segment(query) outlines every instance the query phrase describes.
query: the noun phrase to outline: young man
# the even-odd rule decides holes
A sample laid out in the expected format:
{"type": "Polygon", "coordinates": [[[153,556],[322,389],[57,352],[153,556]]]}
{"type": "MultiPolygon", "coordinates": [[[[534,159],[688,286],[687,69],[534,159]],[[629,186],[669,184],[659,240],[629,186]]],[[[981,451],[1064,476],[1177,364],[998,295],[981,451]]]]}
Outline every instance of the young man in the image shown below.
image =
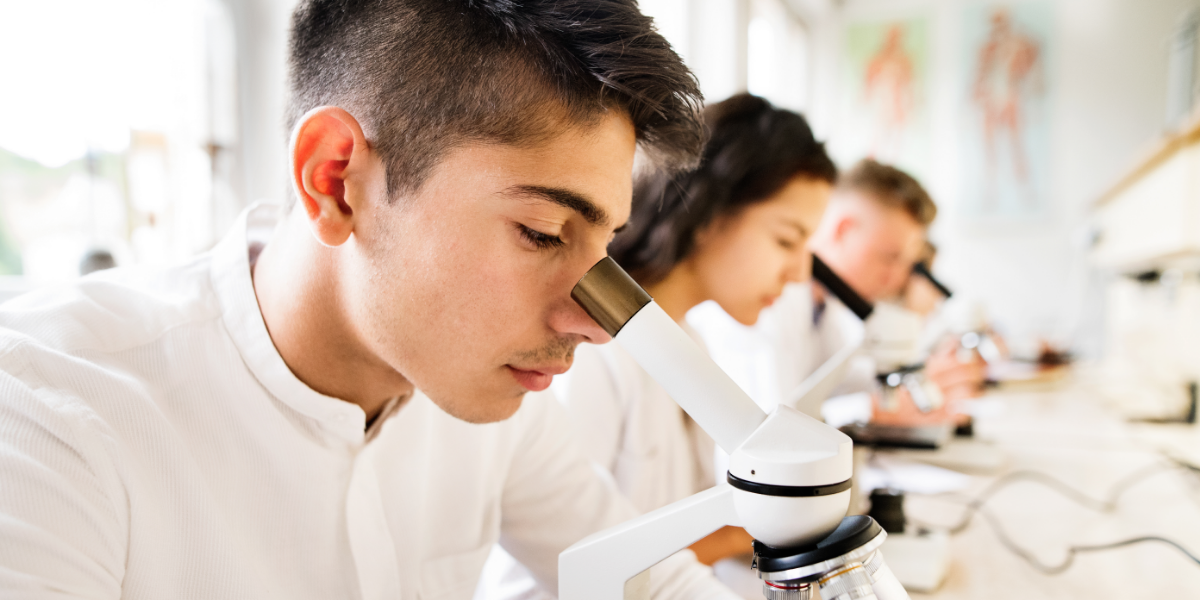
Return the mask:
{"type": "MultiPolygon", "coordinates": [[[[306,0],[295,11],[291,44],[290,170],[295,196],[284,211],[252,207],[213,252],[166,270],[119,270],[13,301],[0,310],[0,596],[27,598],[368,598],[469,598],[488,552],[497,541],[530,567],[546,589],[556,590],[557,553],[587,534],[629,518],[634,512],[573,448],[568,424],[553,400],[526,396],[569,367],[576,344],[609,340],[568,295],[628,217],[635,146],[668,168],[691,164],[702,145],[696,81],[631,0],[391,0],[374,2],[306,0]]],[[[657,597],[706,597],[727,594],[686,552],[660,563],[651,584],[657,597]]]]}
{"type": "MultiPolygon", "coordinates": [[[[868,159],[841,176],[822,221],[808,246],[865,299],[874,303],[896,299],[904,288],[923,249],[928,228],[938,212],[930,196],[916,180],[900,170],[868,159]]],[[[776,304],[764,311],[755,329],[732,326],[727,318],[708,305],[688,316],[690,321],[704,336],[716,359],[765,406],[787,400],[800,383],[853,338],[853,332],[862,330],[861,322],[818,284],[790,286],[776,304]]],[[[950,401],[977,395],[985,374],[982,361],[960,362],[952,346],[942,345],[926,362],[926,372],[950,401]]],[[[862,361],[853,366],[840,393],[873,390],[874,362],[862,361]]],[[[926,418],[908,405],[901,410],[907,419],[920,420],[926,418]]],[[[929,418],[948,418],[940,413],[929,418]]]]}

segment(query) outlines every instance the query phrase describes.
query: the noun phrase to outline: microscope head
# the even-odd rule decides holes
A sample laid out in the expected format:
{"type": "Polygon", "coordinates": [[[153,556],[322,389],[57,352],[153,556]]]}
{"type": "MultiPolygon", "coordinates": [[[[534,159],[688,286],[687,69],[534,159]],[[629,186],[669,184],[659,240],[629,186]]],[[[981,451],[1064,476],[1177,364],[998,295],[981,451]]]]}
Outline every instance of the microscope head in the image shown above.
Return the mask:
{"type": "Polygon", "coordinates": [[[864,321],[864,351],[875,360],[877,373],[885,373],[894,371],[920,363],[922,356],[921,339],[923,327],[922,318],[917,314],[893,303],[879,303],[868,320],[864,321]]]}
{"type": "Polygon", "coordinates": [[[735,490],[734,505],[743,527],[760,543],[777,549],[809,545],[825,537],[836,528],[849,509],[852,467],[852,442],[848,436],[811,417],[781,404],[754,433],[730,456],[727,480],[735,490]]]}

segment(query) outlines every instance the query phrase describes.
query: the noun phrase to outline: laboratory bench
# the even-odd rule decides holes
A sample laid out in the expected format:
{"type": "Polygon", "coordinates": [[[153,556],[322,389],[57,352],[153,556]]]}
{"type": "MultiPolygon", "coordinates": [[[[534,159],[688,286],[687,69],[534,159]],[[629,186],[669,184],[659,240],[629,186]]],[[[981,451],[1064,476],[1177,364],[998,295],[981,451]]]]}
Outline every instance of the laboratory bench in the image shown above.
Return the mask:
{"type": "MultiPolygon", "coordinates": [[[[1200,556],[1200,473],[1189,471],[1164,458],[1163,451],[1200,465],[1200,427],[1193,425],[1138,424],[1130,421],[1085,377],[1067,374],[1027,385],[1009,386],[991,392],[975,403],[975,438],[935,452],[911,450],[864,450],[877,476],[881,465],[896,472],[895,484],[911,489],[904,499],[908,535],[921,526],[942,530],[961,524],[967,505],[1002,479],[1012,480],[995,491],[959,533],[948,536],[949,565],[944,581],[933,593],[910,592],[913,600],[984,600],[999,599],[1046,600],[1119,598],[1123,600],[1200,598],[1200,567],[1171,547],[1153,541],[1100,552],[1078,554],[1070,567],[1058,575],[1045,575],[1005,547],[983,512],[993,519],[1010,541],[1046,565],[1060,565],[1071,545],[1103,544],[1146,535],[1163,535],[1200,556]],[[1115,485],[1128,484],[1111,511],[1088,509],[1041,482],[1013,477],[1014,472],[1043,473],[1095,500],[1107,500],[1115,485]],[[924,487],[923,495],[910,491],[924,487]]],[[[761,583],[749,569],[750,556],[717,564],[717,575],[745,598],[761,598],[761,583]]],[[[905,559],[884,553],[893,566],[905,559]]],[[[864,478],[868,469],[856,468],[856,478],[864,478]]]]}
{"type": "MultiPolygon", "coordinates": [[[[1087,384],[1069,379],[1047,387],[997,391],[986,396],[987,409],[975,420],[976,438],[1001,450],[1005,465],[992,474],[972,474],[966,491],[926,496],[908,494],[905,512],[911,521],[948,526],[958,524],[965,510],[964,499],[975,498],[1006,473],[1029,470],[1047,474],[1096,499],[1104,500],[1123,479],[1129,485],[1110,512],[1088,509],[1046,485],[1020,480],[996,492],[983,506],[1009,539],[1047,565],[1061,564],[1070,545],[1101,544],[1144,535],[1166,536],[1200,556],[1200,476],[1165,460],[1162,451],[1200,464],[1200,429],[1193,425],[1131,423],[1087,384]]],[[[1200,598],[1200,567],[1173,548],[1154,541],[1101,552],[1078,554],[1070,567],[1059,575],[1045,575],[1006,548],[984,515],[976,514],[964,530],[950,538],[950,567],[943,585],[934,593],[913,593],[915,599],[962,599],[1021,598],[1027,600],[1081,598],[1157,599],[1162,598],[1200,598]]]]}

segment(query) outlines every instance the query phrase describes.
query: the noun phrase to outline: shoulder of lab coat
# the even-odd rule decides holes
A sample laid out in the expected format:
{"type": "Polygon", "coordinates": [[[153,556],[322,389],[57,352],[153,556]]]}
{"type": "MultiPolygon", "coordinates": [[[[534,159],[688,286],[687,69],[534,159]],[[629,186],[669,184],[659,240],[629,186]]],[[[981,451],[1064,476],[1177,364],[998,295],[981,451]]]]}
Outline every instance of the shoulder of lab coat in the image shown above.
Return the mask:
{"type": "MultiPolygon", "coordinates": [[[[704,338],[715,361],[765,410],[769,411],[781,402],[787,401],[806,378],[862,331],[862,322],[835,298],[830,297],[823,312],[815,322],[811,282],[788,285],[776,303],[762,311],[755,326],[745,326],[738,323],[712,302],[704,303],[688,313],[688,321],[704,338]]],[[[855,358],[847,377],[836,393],[850,393],[869,390],[873,384],[874,362],[864,358],[855,358]]]]}
{"type": "Polygon", "coordinates": [[[688,313],[688,321],[703,337],[714,360],[766,411],[772,410],[818,365],[822,349],[813,322],[812,289],[808,283],[787,285],[776,303],[762,311],[757,322],[751,326],[741,325],[712,301],[703,303],[688,313]]]}
{"type": "MultiPolygon", "coordinates": [[[[810,373],[854,340],[860,339],[864,332],[864,324],[856,315],[835,298],[828,298],[825,313],[817,326],[820,352],[819,359],[811,368],[810,373]]],[[[833,396],[873,392],[875,385],[875,361],[870,357],[861,353],[852,358],[843,380],[833,391],[833,396]]]]}
{"type": "Polygon", "coordinates": [[[779,349],[770,329],[758,326],[748,327],[736,321],[713,301],[707,301],[692,309],[687,315],[686,321],[703,341],[712,359],[753,399],[766,410],[770,410],[777,402],[777,373],[775,361],[779,349]]]}
{"type": "MultiPolygon", "coordinates": [[[[861,337],[864,329],[862,321],[835,297],[826,293],[825,308],[816,319],[811,283],[790,285],[777,303],[765,311],[757,326],[769,331],[773,346],[778,349],[779,385],[782,399],[787,399],[811,374],[848,344],[861,337]]],[[[860,355],[853,358],[844,380],[834,391],[834,395],[857,393],[873,389],[874,361],[867,357],[860,355]]]]}

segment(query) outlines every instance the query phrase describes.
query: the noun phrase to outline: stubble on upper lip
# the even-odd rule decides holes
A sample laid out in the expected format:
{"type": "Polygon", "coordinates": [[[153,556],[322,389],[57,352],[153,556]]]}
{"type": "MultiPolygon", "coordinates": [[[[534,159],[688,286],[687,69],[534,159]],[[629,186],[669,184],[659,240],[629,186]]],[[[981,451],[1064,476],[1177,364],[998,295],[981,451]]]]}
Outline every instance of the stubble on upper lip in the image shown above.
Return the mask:
{"type": "Polygon", "coordinates": [[[512,368],[525,371],[535,371],[545,374],[556,375],[565,373],[573,363],[573,355],[577,343],[567,338],[560,337],[537,349],[520,353],[505,365],[512,368]]]}

